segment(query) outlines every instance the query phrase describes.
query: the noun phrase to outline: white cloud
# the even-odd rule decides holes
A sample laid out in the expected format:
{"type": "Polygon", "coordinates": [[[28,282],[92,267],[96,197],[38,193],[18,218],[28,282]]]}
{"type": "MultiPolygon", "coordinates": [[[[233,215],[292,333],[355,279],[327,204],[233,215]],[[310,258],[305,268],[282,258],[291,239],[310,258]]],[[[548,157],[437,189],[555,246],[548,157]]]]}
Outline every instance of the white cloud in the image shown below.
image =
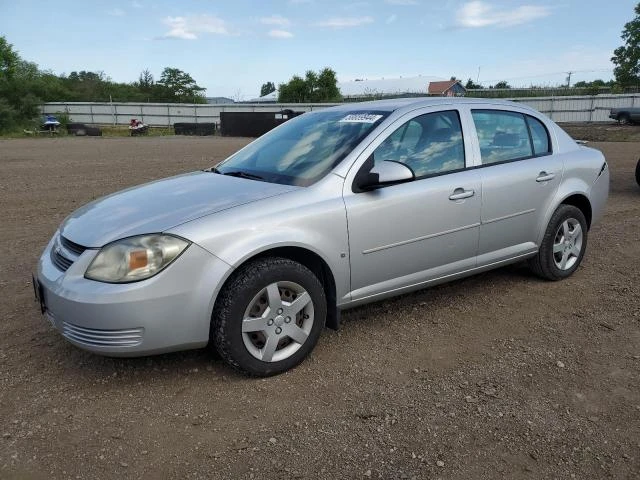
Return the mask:
{"type": "Polygon", "coordinates": [[[550,9],[545,6],[523,5],[516,8],[506,9],[499,9],[488,3],[478,0],[465,3],[457,13],[456,20],[456,25],[465,28],[478,28],[496,25],[502,27],[508,27],[523,24],[550,15],[550,9]]]}
{"type": "Polygon", "coordinates": [[[387,18],[385,22],[386,24],[390,24],[394,23],[397,19],[398,18],[396,14],[392,14],[387,18]]]}
{"type": "Polygon", "coordinates": [[[331,18],[327,20],[316,23],[315,26],[321,27],[340,28],[344,28],[355,27],[367,24],[373,23],[374,19],[368,15],[363,17],[337,17],[331,18]]]}
{"type": "Polygon", "coordinates": [[[270,37],[284,39],[292,38],[294,36],[291,32],[283,30],[274,29],[269,31],[268,34],[270,37]]]}
{"type": "Polygon", "coordinates": [[[385,0],[385,3],[393,5],[404,6],[412,6],[417,5],[420,3],[416,0],[385,0]]]}
{"type": "Polygon", "coordinates": [[[136,0],[134,0],[132,3],[132,7],[135,8],[139,9],[143,8],[143,5],[141,3],[136,0]]]}
{"type": "Polygon", "coordinates": [[[282,27],[289,26],[291,22],[287,18],[282,16],[283,15],[275,14],[268,17],[264,17],[260,19],[260,23],[267,25],[273,25],[282,27]]]}
{"type": "Polygon", "coordinates": [[[118,17],[125,16],[125,12],[121,9],[119,8],[115,8],[107,12],[109,16],[116,16],[118,17]]]}
{"type": "Polygon", "coordinates": [[[169,16],[164,19],[163,23],[169,27],[169,31],[160,38],[172,38],[190,40],[198,39],[198,34],[204,33],[222,35],[228,35],[229,33],[225,21],[212,15],[202,14],[203,15],[184,16],[173,17],[169,16]]]}
{"type": "Polygon", "coordinates": [[[314,3],[314,0],[289,0],[289,4],[295,5],[300,4],[309,4],[314,3]]]}

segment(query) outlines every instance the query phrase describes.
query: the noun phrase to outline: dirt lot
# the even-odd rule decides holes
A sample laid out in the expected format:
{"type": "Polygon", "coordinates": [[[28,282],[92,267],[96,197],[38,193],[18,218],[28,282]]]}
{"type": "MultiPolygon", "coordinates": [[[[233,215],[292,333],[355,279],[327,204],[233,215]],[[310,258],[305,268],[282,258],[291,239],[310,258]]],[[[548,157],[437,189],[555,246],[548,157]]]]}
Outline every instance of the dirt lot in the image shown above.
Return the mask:
{"type": "Polygon", "coordinates": [[[603,123],[565,123],[561,125],[573,138],[593,142],[615,141],[616,142],[640,142],[640,126],[636,125],[622,125],[616,122],[607,122],[603,123]]]}
{"type": "Polygon", "coordinates": [[[640,143],[594,143],[607,155],[612,173],[611,195],[605,217],[590,233],[588,250],[583,265],[571,279],[558,283],[543,283],[518,265],[344,313],[341,331],[326,331],[312,357],[292,372],[265,380],[247,379],[236,374],[204,350],[139,359],[107,359],[71,347],[44,321],[34,303],[30,275],[46,242],[69,211],[96,197],[144,181],[212,165],[247,142],[239,139],[169,137],[165,138],[67,138],[0,141],[0,200],[2,207],[0,285],[0,478],[445,478],[449,479],[636,478],[640,477],[640,189],[632,178],[640,143]]]}

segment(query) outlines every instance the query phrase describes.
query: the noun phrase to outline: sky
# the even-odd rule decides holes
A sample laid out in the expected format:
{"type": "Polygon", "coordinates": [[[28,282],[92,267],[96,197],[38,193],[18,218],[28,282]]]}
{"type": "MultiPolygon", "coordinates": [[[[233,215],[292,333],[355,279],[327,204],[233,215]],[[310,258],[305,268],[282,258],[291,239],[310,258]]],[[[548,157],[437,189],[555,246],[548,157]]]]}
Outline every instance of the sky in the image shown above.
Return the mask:
{"type": "Polygon", "coordinates": [[[329,66],[336,71],[340,80],[410,77],[418,75],[477,80],[485,86],[506,79],[512,86],[555,85],[565,82],[568,71],[572,71],[571,81],[613,78],[612,51],[623,43],[620,36],[624,24],[632,19],[637,0],[364,0],[171,0],[98,0],[70,1],[0,0],[0,31],[25,59],[37,63],[41,68],[60,73],[83,70],[102,71],[115,81],[132,82],[147,67],[158,80],[163,67],[177,67],[191,74],[198,84],[207,89],[206,96],[226,96],[240,101],[256,97],[262,84],[270,80],[276,84],[289,80],[292,75],[329,66]]]}

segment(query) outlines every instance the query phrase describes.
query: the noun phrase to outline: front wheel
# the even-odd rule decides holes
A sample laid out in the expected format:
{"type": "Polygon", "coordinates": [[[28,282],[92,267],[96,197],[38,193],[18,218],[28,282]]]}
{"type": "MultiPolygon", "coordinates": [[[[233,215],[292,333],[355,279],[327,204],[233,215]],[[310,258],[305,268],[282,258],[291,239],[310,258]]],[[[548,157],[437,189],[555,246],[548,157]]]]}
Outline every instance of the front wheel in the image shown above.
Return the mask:
{"type": "Polygon", "coordinates": [[[289,259],[277,257],[268,257],[251,262],[239,268],[225,286],[219,296],[214,309],[211,330],[211,341],[220,355],[228,364],[244,373],[257,376],[267,376],[281,373],[298,365],[316,345],[326,320],[326,297],[321,283],[313,272],[303,265],[289,259]]]}
{"type": "Polygon", "coordinates": [[[546,229],[538,254],[529,261],[530,268],[539,276],[545,279],[554,281],[566,278],[573,274],[580,264],[586,250],[588,230],[585,217],[581,210],[574,206],[562,204],[553,214],[546,229]]]}
{"type": "Polygon", "coordinates": [[[640,185],[640,159],[639,159],[636,166],[635,173],[636,182],[640,185]]]}

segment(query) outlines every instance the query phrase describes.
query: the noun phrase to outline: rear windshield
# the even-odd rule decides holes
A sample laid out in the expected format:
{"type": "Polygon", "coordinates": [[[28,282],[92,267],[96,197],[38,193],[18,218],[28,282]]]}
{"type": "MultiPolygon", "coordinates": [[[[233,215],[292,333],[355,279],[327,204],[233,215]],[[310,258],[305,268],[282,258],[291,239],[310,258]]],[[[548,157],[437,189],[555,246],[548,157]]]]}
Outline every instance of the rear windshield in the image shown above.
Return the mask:
{"type": "Polygon", "coordinates": [[[241,176],[274,183],[302,186],[308,186],[322,178],[345,158],[390,112],[357,110],[351,111],[327,109],[322,111],[306,113],[287,122],[278,128],[264,135],[218,166],[216,171],[221,174],[241,176]]]}

